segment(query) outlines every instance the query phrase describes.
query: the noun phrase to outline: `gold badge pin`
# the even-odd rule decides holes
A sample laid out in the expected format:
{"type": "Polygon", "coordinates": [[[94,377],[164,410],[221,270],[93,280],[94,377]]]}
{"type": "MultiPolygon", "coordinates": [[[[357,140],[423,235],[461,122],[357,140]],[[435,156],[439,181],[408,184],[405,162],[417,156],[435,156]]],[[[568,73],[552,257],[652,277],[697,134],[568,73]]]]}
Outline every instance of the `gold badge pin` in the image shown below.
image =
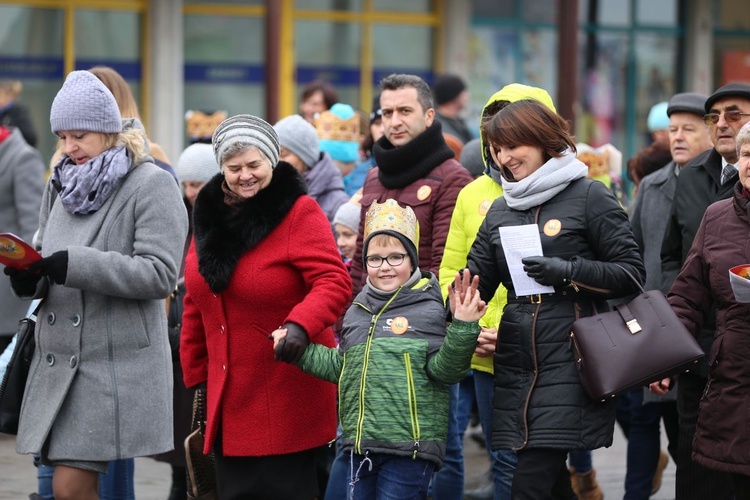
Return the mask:
{"type": "Polygon", "coordinates": [[[430,196],[432,190],[430,186],[426,185],[424,185],[419,188],[417,192],[417,196],[420,201],[422,201],[426,199],[430,196]]]}
{"type": "Polygon", "coordinates": [[[407,318],[399,316],[393,319],[391,325],[391,331],[395,334],[399,335],[405,333],[408,329],[409,323],[407,318]]]}
{"type": "Polygon", "coordinates": [[[478,211],[481,216],[485,216],[490,208],[492,204],[492,200],[486,199],[479,204],[478,211]]]}
{"type": "Polygon", "coordinates": [[[544,226],[543,230],[544,234],[550,237],[556,236],[561,230],[561,222],[556,219],[550,219],[544,226]]]}

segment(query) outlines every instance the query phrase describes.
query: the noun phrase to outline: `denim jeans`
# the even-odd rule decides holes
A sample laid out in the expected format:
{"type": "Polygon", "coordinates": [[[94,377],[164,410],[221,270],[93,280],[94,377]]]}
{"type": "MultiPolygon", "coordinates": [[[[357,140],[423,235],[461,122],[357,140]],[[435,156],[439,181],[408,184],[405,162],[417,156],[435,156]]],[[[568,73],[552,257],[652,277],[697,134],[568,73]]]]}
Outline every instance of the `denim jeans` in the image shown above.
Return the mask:
{"type": "Polygon", "coordinates": [[[569,464],[577,473],[584,474],[588,472],[594,467],[592,465],[591,450],[571,450],[569,453],[569,464]]]}
{"type": "MultiPolygon", "coordinates": [[[[324,500],[347,500],[349,489],[349,463],[350,465],[349,455],[344,452],[339,440],[336,446],[336,454],[332,463],[324,496],[324,500]]],[[[341,433],[341,429],[339,425],[338,436],[340,439],[341,433]]]]}
{"type": "MultiPolygon", "coordinates": [[[[494,450],[489,452],[492,465],[494,481],[494,500],[511,500],[511,490],[513,478],[517,462],[517,453],[512,450],[494,450]]],[[[494,388],[494,374],[474,370],[474,382],[476,399],[481,423],[485,436],[487,449],[491,451],[491,439],[493,404],[494,388]]]]}
{"type": "Polygon", "coordinates": [[[464,479],[464,470],[462,440],[462,433],[459,426],[460,388],[460,383],[450,385],[450,399],[448,431],[446,445],[446,451],[442,467],[439,472],[435,473],[432,479],[432,484],[430,488],[431,495],[434,500],[459,500],[463,499],[464,479]]]}
{"type": "Polygon", "coordinates": [[[415,459],[379,453],[369,453],[365,456],[357,454],[350,455],[350,478],[354,478],[353,495],[353,500],[392,500],[425,499],[427,495],[430,479],[434,470],[434,463],[421,459],[415,459]]]}
{"type": "MultiPolygon", "coordinates": [[[[99,494],[100,500],[135,500],[134,485],[134,459],[124,459],[122,460],[110,461],[108,465],[108,474],[99,474],[99,494]]],[[[39,464],[37,469],[38,489],[38,494],[46,500],[54,500],[52,481],[55,467],[39,464]]]]}

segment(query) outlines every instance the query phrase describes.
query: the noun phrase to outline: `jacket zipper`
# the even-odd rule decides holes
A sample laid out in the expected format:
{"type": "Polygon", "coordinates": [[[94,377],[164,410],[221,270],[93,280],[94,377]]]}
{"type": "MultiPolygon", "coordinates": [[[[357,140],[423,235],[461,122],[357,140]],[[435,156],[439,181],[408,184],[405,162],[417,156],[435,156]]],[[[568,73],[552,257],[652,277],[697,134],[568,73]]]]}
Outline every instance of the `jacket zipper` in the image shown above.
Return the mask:
{"type": "Polygon", "coordinates": [[[416,459],[419,448],[419,443],[421,435],[418,417],[418,413],[416,391],[413,378],[410,359],[410,353],[406,352],[404,356],[406,370],[409,408],[411,420],[412,432],[414,442],[413,459],[416,459]]]}
{"type": "MultiPolygon", "coordinates": [[[[378,313],[372,316],[365,349],[360,385],[359,402],[359,409],[357,427],[355,439],[355,449],[357,454],[362,454],[361,445],[365,414],[364,407],[364,399],[366,387],[366,375],[369,362],[369,358],[375,327],[379,318],[387,308],[395,299],[403,287],[399,287],[394,294],[382,308],[378,313]]],[[[371,313],[365,306],[358,302],[356,303],[371,313]]]]}
{"type": "Polygon", "coordinates": [[[577,292],[579,291],[579,287],[588,290],[596,292],[603,294],[610,294],[611,290],[607,289],[594,287],[589,285],[582,284],[582,283],[570,280],[570,284],[575,290],[577,292]]]}
{"type": "Polygon", "coordinates": [[[534,364],[534,375],[524,406],[524,430],[525,434],[524,441],[521,447],[513,448],[516,450],[522,450],[527,446],[529,433],[528,426],[528,412],[530,401],[538,376],[538,361],[536,347],[536,328],[538,316],[541,305],[538,303],[533,314],[533,318],[531,335],[532,349],[532,356],[534,364]]]}

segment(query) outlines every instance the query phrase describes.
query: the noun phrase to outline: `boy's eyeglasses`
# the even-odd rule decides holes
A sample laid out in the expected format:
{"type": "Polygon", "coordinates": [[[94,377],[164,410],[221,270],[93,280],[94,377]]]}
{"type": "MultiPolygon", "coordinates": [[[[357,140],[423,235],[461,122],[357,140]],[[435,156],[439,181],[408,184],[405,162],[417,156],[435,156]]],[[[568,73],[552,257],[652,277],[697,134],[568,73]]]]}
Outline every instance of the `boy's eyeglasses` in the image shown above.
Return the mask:
{"type": "Polygon", "coordinates": [[[385,260],[390,266],[395,267],[401,265],[404,261],[407,254],[403,253],[399,253],[395,254],[391,254],[386,257],[376,256],[367,256],[366,261],[368,267],[375,268],[380,268],[385,260]]]}
{"type": "MultiPolygon", "coordinates": [[[[741,120],[742,116],[750,116],[750,113],[744,113],[738,110],[730,110],[724,112],[724,117],[727,122],[736,122],[741,120]]],[[[722,114],[713,112],[704,115],[703,119],[705,124],[711,126],[709,125],[717,124],[722,114]]]]}

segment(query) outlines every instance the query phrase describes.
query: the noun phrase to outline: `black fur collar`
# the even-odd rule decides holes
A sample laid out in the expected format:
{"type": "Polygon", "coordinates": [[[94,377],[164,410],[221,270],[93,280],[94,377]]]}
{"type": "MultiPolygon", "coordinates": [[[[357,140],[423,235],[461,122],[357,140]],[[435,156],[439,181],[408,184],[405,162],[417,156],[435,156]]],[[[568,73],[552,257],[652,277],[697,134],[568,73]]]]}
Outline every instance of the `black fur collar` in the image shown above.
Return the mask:
{"type": "Polygon", "coordinates": [[[240,257],[249,250],[253,248],[281,222],[299,197],[306,193],[305,181],[290,164],[280,161],[274,170],[270,184],[256,195],[237,206],[231,207],[224,203],[224,194],[221,186],[224,181],[224,176],[219,174],[206,184],[197,197],[193,213],[194,232],[199,271],[215,294],[223,291],[228,285],[232,274],[240,257]]]}

